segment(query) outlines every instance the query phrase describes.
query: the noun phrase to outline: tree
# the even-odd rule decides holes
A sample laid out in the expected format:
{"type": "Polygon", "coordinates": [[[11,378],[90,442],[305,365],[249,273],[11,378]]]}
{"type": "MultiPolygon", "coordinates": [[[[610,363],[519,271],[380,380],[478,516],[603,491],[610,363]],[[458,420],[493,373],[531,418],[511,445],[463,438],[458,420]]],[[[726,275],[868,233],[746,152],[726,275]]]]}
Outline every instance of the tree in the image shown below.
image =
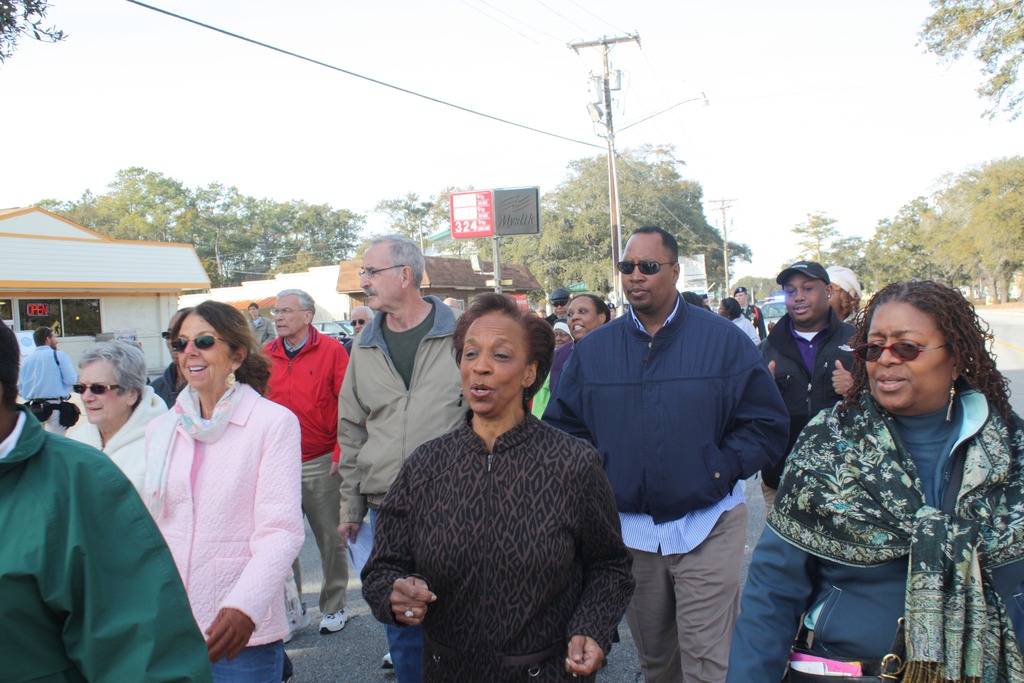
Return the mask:
{"type": "Polygon", "coordinates": [[[821,212],[813,214],[807,214],[807,221],[792,228],[792,232],[799,237],[798,245],[801,251],[797,260],[807,260],[824,263],[826,253],[832,241],[839,237],[839,233],[836,227],[836,220],[821,212]]]}
{"type": "Polygon", "coordinates": [[[733,296],[733,293],[737,287],[742,286],[746,287],[751,298],[760,301],[775,293],[781,289],[773,277],[768,278],[760,277],[745,276],[736,281],[726,296],[733,296]]]}
{"type": "Polygon", "coordinates": [[[1024,91],[1018,85],[1019,70],[1024,56],[1024,2],[1020,0],[930,0],[935,11],[924,23],[919,39],[932,52],[944,60],[957,60],[969,52],[982,63],[982,72],[989,77],[977,89],[979,96],[991,100],[992,106],[984,114],[992,119],[1001,107],[1014,121],[1024,110],[1024,91]]]}
{"type": "Polygon", "coordinates": [[[411,192],[402,197],[380,200],[373,209],[386,215],[391,219],[393,231],[419,243],[423,250],[425,238],[437,231],[436,220],[436,214],[431,213],[432,201],[421,201],[416,193],[411,192]]]}
{"type": "Polygon", "coordinates": [[[934,270],[922,224],[933,211],[925,197],[919,197],[901,208],[896,217],[879,221],[874,237],[865,243],[863,268],[857,272],[865,291],[876,291],[889,283],[917,278],[931,277],[934,270]]]}
{"type": "Polygon", "coordinates": [[[996,287],[1001,301],[1007,303],[1010,276],[1024,264],[1024,156],[996,160],[961,174],[954,189],[960,201],[970,207],[964,228],[973,244],[973,249],[983,270],[996,287]]]}
{"type": "Polygon", "coordinates": [[[19,38],[29,35],[37,41],[55,43],[63,40],[67,37],[65,33],[54,26],[44,27],[43,23],[48,6],[47,0],[0,0],[0,64],[13,55],[19,38]]]}
{"type": "Polygon", "coordinates": [[[213,286],[236,285],[243,280],[337,263],[351,255],[366,220],[363,216],[325,204],[314,205],[301,201],[281,202],[241,195],[235,187],[216,183],[192,190],[160,173],[133,166],[118,172],[107,193],[97,196],[87,190],[78,201],[47,200],[39,205],[102,234],[119,239],[185,242],[194,246],[213,286]]]}

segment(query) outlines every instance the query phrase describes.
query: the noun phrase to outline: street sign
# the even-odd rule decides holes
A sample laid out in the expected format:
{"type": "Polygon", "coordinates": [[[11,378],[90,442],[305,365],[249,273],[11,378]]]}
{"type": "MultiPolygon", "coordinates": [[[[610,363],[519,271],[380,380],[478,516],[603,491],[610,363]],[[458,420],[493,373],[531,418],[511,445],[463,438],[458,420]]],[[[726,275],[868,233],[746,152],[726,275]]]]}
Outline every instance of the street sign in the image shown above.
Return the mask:
{"type": "MultiPolygon", "coordinates": [[[[513,286],[513,279],[502,279],[500,284],[504,287],[513,286]]],[[[485,286],[490,287],[495,287],[495,279],[489,279],[485,281],[485,286]]]]}
{"type": "Polygon", "coordinates": [[[495,189],[495,231],[498,236],[525,234],[538,234],[540,230],[539,219],[539,187],[524,187],[520,188],[495,189]]]}
{"type": "Polygon", "coordinates": [[[470,238],[489,237],[495,235],[494,204],[494,190],[480,190],[482,191],[454,192],[450,194],[451,234],[453,238],[470,238]]]}

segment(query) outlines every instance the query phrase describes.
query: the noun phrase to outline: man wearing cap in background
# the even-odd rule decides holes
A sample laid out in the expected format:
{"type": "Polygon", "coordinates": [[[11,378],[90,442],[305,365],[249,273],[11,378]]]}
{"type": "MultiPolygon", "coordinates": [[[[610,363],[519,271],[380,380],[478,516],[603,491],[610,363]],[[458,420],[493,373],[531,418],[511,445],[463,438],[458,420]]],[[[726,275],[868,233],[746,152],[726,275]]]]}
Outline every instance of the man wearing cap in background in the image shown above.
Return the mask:
{"type": "Polygon", "coordinates": [[[750,298],[748,290],[743,286],[738,286],[734,293],[734,297],[740,305],[742,315],[752,323],[761,341],[767,337],[764,320],[760,308],[755,305],[750,298]]]}
{"type": "Polygon", "coordinates": [[[553,327],[559,318],[567,318],[567,309],[570,297],[571,296],[569,290],[565,288],[557,288],[549,295],[549,301],[554,312],[544,319],[553,327]]]}
{"type": "Polygon", "coordinates": [[[798,261],[778,274],[776,282],[783,287],[787,312],[773,328],[761,346],[762,354],[772,372],[790,417],[790,433],[785,455],[778,463],[762,470],[762,487],[767,511],[772,508],[785,462],[798,435],[815,414],[839,401],[849,385],[844,386],[853,357],[849,342],[855,331],[851,325],[840,320],[830,305],[829,275],[818,262],[798,261]]]}
{"type": "Polygon", "coordinates": [[[830,280],[831,306],[841,320],[851,323],[856,314],[860,310],[861,300],[861,288],[854,271],[846,267],[840,266],[830,266],[827,270],[830,280]]]}

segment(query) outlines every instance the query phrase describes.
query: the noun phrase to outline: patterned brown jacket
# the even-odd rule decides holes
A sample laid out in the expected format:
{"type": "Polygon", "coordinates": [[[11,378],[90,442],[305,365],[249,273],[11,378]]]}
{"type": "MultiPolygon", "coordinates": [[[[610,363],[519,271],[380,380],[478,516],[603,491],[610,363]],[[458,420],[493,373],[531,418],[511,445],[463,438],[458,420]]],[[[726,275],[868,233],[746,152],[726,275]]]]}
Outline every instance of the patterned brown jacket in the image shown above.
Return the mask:
{"type": "Polygon", "coordinates": [[[378,511],[372,556],[363,571],[363,594],[379,621],[396,624],[388,602],[395,579],[414,573],[425,578],[437,597],[425,616],[424,681],[565,681],[564,662],[568,640],[574,634],[590,635],[607,653],[634,588],[630,555],[623,544],[615,502],[597,451],[588,443],[545,425],[529,414],[524,421],[498,438],[491,453],[467,422],[451,432],[420,446],[405,464],[378,511]],[[550,651],[540,664],[538,676],[528,679],[525,665],[508,666],[508,658],[550,651]]]}

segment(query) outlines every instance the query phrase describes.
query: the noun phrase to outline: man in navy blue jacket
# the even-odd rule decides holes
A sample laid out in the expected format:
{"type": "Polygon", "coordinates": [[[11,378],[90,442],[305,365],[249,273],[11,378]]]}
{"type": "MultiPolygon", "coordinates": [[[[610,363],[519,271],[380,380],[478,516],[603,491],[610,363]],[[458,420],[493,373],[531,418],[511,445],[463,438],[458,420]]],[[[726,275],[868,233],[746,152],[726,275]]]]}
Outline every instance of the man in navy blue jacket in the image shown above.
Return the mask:
{"type": "Polygon", "coordinates": [[[677,241],[670,233],[656,226],[634,230],[618,267],[631,312],[593,331],[577,345],[559,381],[559,389],[543,416],[550,424],[591,441],[602,453],[607,474],[615,492],[625,542],[633,554],[636,589],[627,614],[647,682],[719,683],[725,680],[731,635],[737,615],[747,516],[743,480],[782,457],[787,441],[789,417],[771,376],[755,345],[730,321],[681,301],[676,288],[679,273],[677,241]]]}

